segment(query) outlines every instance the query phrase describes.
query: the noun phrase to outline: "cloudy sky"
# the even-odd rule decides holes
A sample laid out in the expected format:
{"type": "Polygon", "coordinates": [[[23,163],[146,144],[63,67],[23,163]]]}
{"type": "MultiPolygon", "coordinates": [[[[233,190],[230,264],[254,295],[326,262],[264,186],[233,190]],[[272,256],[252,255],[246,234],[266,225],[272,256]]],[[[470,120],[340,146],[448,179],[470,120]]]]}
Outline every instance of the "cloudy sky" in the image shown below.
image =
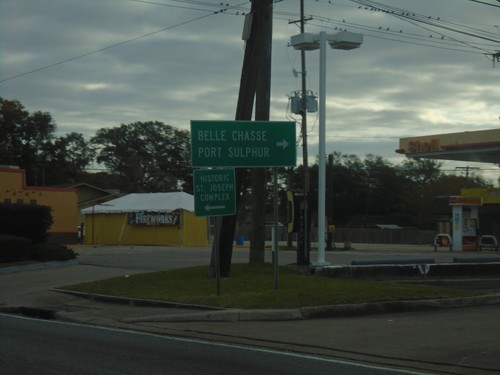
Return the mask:
{"type": "MultiPolygon", "coordinates": [[[[250,9],[251,2],[242,0],[213,1],[209,0],[0,0],[0,96],[6,99],[18,99],[30,112],[39,110],[51,112],[61,135],[75,130],[90,138],[97,129],[140,121],[156,120],[184,129],[189,129],[191,120],[233,120],[245,45],[241,38],[244,16],[250,9]]],[[[395,163],[403,161],[404,157],[395,153],[401,137],[499,128],[500,124],[500,61],[494,64],[492,54],[500,50],[500,0],[381,0],[375,1],[327,0],[305,0],[306,32],[335,32],[341,29],[364,34],[364,45],[359,49],[350,51],[332,50],[327,51],[327,152],[338,151],[362,157],[368,153],[380,155],[395,163]],[[389,11],[374,10],[370,5],[389,11]]],[[[274,16],[271,121],[300,120],[290,113],[288,97],[301,86],[299,53],[289,46],[290,36],[299,33],[298,24],[289,21],[299,20],[300,0],[283,0],[275,3],[274,16]]],[[[318,51],[307,52],[307,88],[318,93],[318,51]]],[[[311,163],[317,153],[318,131],[317,112],[308,115],[311,163]]],[[[482,164],[482,173],[497,180],[500,175],[499,166],[482,164]]],[[[444,162],[444,169],[476,164],[444,162]]],[[[302,153],[298,146],[299,162],[302,153]]]]}

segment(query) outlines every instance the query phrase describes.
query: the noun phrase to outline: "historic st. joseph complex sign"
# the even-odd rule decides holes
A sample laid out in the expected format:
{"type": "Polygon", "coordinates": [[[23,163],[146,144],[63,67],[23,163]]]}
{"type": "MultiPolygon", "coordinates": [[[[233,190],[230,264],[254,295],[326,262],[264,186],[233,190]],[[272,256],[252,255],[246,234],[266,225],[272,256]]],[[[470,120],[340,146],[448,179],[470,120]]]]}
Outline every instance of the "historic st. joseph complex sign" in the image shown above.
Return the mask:
{"type": "Polygon", "coordinates": [[[193,175],[194,181],[195,211],[195,216],[215,216],[234,215],[236,212],[236,197],[235,176],[234,169],[199,169],[194,171],[193,175]]]}

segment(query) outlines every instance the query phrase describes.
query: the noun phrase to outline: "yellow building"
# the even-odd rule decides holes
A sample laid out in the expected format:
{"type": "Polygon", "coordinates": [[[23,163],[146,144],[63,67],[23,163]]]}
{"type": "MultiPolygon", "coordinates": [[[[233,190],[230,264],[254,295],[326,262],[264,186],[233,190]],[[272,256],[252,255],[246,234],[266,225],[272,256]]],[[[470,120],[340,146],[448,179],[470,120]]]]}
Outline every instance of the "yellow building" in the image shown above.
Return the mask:
{"type": "Polygon", "coordinates": [[[194,213],[194,196],[183,192],[174,192],[170,193],[157,193],[131,194],[81,210],[85,217],[85,231],[84,244],[143,245],[207,245],[207,219],[203,217],[196,217],[194,213]]]}
{"type": "Polygon", "coordinates": [[[52,208],[53,223],[49,230],[49,240],[61,243],[69,244],[77,242],[78,208],[78,204],[77,193],[75,189],[65,188],[57,188],[41,186],[32,187],[25,184],[25,170],[14,167],[2,167],[0,170],[0,202],[18,204],[30,204],[48,206],[52,208]]]}

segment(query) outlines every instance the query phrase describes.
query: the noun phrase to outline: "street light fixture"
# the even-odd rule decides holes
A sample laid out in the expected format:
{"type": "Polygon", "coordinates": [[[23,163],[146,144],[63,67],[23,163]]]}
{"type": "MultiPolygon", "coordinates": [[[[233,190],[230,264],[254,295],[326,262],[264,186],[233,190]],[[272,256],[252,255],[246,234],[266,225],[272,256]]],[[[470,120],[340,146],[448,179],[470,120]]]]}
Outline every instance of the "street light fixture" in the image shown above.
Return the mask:
{"type": "Polygon", "coordinates": [[[349,50],[359,48],[363,41],[363,34],[355,33],[344,31],[333,34],[326,34],[326,32],[320,32],[319,34],[305,33],[298,34],[291,37],[291,44],[295,49],[308,51],[319,49],[320,53],[319,90],[319,165],[318,192],[318,256],[317,265],[323,265],[327,264],[325,258],[325,229],[326,225],[325,218],[326,180],[325,141],[326,132],[325,127],[326,122],[325,118],[326,100],[326,41],[330,44],[331,48],[338,49],[349,50]]]}

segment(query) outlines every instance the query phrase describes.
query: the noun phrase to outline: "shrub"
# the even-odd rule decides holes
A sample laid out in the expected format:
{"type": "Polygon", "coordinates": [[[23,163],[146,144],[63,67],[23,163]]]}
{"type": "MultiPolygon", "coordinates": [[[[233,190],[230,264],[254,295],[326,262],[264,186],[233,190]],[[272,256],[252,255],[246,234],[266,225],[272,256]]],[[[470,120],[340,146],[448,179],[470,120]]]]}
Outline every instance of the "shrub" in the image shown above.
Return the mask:
{"type": "Polygon", "coordinates": [[[0,233],[9,234],[17,236],[29,238],[35,243],[40,243],[46,241],[48,236],[48,230],[54,221],[51,214],[51,208],[47,206],[20,204],[0,203],[0,233]]]}
{"type": "Polygon", "coordinates": [[[39,261],[45,261],[58,260],[62,261],[76,258],[77,254],[71,249],[64,245],[54,243],[46,242],[44,243],[40,243],[33,246],[31,252],[31,259],[39,261]]]}
{"type": "Polygon", "coordinates": [[[12,235],[4,234],[0,234],[0,263],[14,262],[21,261],[29,260],[31,254],[32,242],[30,239],[12,235]]]}

